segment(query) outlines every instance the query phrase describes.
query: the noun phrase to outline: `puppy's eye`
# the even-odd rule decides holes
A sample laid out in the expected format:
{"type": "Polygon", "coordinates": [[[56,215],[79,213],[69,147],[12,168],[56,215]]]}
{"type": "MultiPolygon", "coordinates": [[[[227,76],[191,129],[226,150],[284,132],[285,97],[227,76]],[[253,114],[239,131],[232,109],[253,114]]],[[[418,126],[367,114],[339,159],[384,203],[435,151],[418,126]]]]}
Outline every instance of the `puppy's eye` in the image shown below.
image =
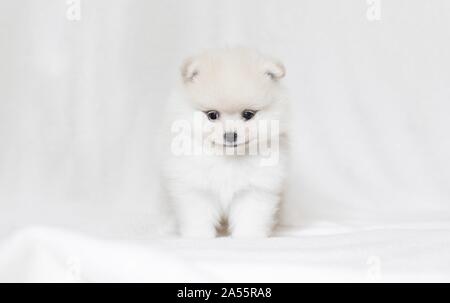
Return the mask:
{"type": "Polygon", "coordinates": [[[256,112],[257,111],[249,110],[245,110],[242,112],[242,116],[244,120],[249,120],[253,118],[255,116],[256,112]]]}
{"type": "Polygon", "coordinates": [[[207,115],[208,119],[214,121],[212,120],[216,120],[218,119],[220,115],[218,111],[212,110],[205,113],[207,115]]]}

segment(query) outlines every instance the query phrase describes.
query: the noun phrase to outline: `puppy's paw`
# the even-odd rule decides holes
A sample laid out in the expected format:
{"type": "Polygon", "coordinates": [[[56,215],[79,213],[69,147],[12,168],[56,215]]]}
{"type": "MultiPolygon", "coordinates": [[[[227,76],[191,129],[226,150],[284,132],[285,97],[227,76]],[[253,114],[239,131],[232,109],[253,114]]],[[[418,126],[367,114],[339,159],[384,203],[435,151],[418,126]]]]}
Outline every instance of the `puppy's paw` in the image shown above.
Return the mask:
{"type": "Polygon", "coordinates": [[[278,196],[260,191],[249,191],[242,194],[235,200],[233,205],[232,205],[229,217],[230,224],[231,236],[237,238],[264,238],[270,236],[275,222],[275,216],[279,199],[278,196]]]}
{"type": "Polygon", "coordinates": [[[269,233],[263,232],[234,232],[230,234],[232,238],[251,239],[261,239],[269,237],[269,233]]]}
{"type": "Polygon", "coordinates": [[[215,238],[216,236],[216,231],[214,227],[204,226],[184,226],[180,228],[179,232],[181,237],[186,238],[193,238],[208,239],[215,238]]]}
{"type": "Polygon", "coordinates": [[[231,237],[236,238],[266,238],[270,236],[270,232],[271,230],[269,226],[259,227],[253,226],[249,224],[239,224],[232,229],[231,233],[231,237]]]}

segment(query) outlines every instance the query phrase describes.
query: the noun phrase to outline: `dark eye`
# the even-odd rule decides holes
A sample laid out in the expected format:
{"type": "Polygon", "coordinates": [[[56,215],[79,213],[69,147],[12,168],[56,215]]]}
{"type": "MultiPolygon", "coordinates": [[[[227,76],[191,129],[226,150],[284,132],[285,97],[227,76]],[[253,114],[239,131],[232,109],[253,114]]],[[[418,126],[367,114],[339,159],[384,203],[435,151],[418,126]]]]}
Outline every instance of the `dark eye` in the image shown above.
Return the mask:
{"type": "Polygon", "coordinates": [[[253,118],[256,113],[256,111],[250,110],[245,110],[242,112],[242,116],[245,120],[249,120],[253,118]]]}
{"type": "Polygon", "coordinates": [[[207,116],[209,120],[216,120],[218,119],[220,115],[218,111],[212,110],[210,111],[209,111],[205,113],[207,116]]]}

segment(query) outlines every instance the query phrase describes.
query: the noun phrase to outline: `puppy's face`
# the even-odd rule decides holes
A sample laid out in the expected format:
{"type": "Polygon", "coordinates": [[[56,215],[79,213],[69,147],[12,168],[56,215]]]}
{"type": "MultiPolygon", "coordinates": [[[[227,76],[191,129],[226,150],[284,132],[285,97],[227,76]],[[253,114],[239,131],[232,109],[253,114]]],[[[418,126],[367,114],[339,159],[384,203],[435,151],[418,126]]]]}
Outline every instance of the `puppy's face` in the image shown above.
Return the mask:
{"type": "Polygon", "coordinates": [[[260,143],[259,141],[271,139],[261,132],[266,132],[272,121],[279,121],[283,118],[284,98],[279,82],[285,73],[283,65],[256,52],[245,49],[225,49],[216,51],[209,51],[198,56],[187,59],[182,67],[183,86],[191,103],[193,112],[202,113],[196,116],[202,120],[203,126],[201,136],[207,145],[215,147],[236,148],[240,146],[247,146],[260,143]]]}

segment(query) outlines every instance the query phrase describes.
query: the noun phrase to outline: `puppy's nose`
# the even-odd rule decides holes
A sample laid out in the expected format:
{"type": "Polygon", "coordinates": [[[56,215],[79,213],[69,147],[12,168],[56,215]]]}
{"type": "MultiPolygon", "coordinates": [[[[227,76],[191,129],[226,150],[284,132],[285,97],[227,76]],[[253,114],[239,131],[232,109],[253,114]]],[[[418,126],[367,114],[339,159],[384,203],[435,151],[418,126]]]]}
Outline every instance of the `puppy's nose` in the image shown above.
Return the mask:
{"type": "Polygon", "coordinates": [[[235,132],[227,132],[225,133],[224,134],[224,138],[225,142],[232,143],[236,142],[237,138],[237,133],[235,132]]]}

